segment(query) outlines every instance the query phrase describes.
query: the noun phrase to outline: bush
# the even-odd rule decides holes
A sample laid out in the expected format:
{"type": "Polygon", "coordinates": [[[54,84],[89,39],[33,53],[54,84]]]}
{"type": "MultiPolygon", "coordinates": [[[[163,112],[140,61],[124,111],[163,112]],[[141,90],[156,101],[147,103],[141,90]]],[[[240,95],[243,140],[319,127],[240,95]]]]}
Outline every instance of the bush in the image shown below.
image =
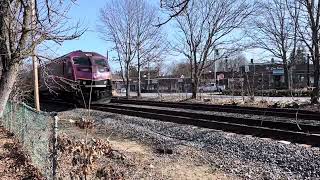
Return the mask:
{"type": "MultiPolygon", "coordinates": [[[[278,97],[310,97],[312,91],[310,90],[295,89],[293,90],[277,90],[273,89],[271,90],[261,90],[255,91],[254,95],[257,96],[261,96],[278,97]]],[[[223,92],[225,95],[229,95],[240,96],[242,95],[242,91],[240,90],[226,90],[223,92]]],[[[248,96],[249,96],[248,92],[244,92],[244,94],[243,95],[248,96]]]]}

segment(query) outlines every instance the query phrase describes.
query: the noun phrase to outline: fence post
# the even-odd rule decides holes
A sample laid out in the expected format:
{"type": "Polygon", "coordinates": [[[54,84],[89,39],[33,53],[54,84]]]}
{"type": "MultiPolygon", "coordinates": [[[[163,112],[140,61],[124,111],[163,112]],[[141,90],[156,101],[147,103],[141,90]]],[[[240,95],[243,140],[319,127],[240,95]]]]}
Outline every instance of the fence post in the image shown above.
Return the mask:
{"type": "Polygon", "coordinates": [[[57,146],[58,144],[57,139],[58,133],[57,135],[58,127],[58,120],[59,120],[58,116],[55,115],[54,117],[53,132],[53,151],[52,168],[52,179],[55,180],[57,179],[57,165],[58,167],[57,160],[57,146]]]}
{"type": "Polygon", "coordinates": [[[26,124],[26,117],[27,119],[26,114],[26,108],[23,104],[20,108],[24,108],[22,109],[23,117],[24,118],[20,119],[21,136],[21,138],[23,146],[25,145],[25,125],[23,124],[26,124]]]}
{"type": "Polygon", "coordinates": [[[6,127],[7,125],[10,132],[12,131],[12,122],[14,121],[13,118],[14,114],[13,109],[13,104],[8,102],[6,103],[9,104],[10,109],[9,112],[10,110],[9,116],[10,114],[10,118],[7,118],[7,121],[10,121],[6,123],[6,127]]]}

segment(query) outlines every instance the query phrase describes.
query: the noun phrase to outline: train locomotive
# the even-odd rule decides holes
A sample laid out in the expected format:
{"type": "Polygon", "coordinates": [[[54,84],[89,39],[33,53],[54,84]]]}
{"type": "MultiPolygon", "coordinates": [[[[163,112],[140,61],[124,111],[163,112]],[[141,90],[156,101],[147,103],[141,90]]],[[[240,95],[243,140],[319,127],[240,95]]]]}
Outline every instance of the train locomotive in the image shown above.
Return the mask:
{"type": "Polygon", "coordinates": [[[91,103],[98,102],[109,102],[112,96],[111,73],[110,67],[107,58],[97,53],[93,52],[85,52],[78,50],[79,51],[74,51],[60,57],[41,67],[40,72],[40,88],[41,92],[51,92],[51,94],[62,96],[65,98],[82,103],[87,103],[90,101],[91,103]]]}

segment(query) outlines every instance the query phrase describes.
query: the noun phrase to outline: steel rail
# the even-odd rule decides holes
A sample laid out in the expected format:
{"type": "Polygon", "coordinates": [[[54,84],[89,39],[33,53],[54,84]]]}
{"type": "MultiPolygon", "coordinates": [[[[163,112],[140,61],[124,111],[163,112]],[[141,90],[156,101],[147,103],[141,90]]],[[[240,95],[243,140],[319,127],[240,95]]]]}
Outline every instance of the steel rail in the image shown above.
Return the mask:
{"type": "Polygon", "coordinates": [[[320,121],[320,113],[311,111],[295,109],[273,108],[246,107],[231,105],[215,105],[191,103],[186,103],[164,102],[153,101],[139,100],[131,100],[120,98],[114,98],[110,101],[113,103],[131,104],[140,105],[155,106],[159,107],[178,108],[189,109],[201,111],[212,111],[232,113],[247,114],[257,115],[270,116],[283,117],[300,119],[309,120],[316,120],[320,121]]]}
{"type": "Polygon", "coordinates": [[[277,140],[285,140],[297,143],[309,144],[315,146],[320,146],[320,134],[312,134],[315,132],[319,132],[319,127],[308,125],[303,126],[303,128],[306,128],[305,131],[300,131],[295,128],[293,124],[281,122],[271,122],[264,123],[262,127],[257,124],[257,120],[242,118],[231,117],[199,114],[197,113],[189,113],[176,111],[156,109],[145,108],[139,107],[128,107],[120,105],[96,105],[92,106],[92,109],[103,111],[138,117],[154,119],[163,121],[196,126],[201,127],[232,132],[240,134],[248,134],[259,137],[276,139],[277,140]],[[280,123],[281,128],[277,127],[280,123]]]}

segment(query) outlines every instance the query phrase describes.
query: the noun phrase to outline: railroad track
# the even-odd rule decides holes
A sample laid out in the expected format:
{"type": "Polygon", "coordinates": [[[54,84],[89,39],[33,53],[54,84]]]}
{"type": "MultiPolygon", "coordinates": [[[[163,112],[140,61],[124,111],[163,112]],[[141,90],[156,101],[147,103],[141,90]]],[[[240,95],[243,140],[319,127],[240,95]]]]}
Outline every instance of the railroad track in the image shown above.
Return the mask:
{"type": "Polygon", "coordinates": [[[248,107],[244,107],[233,105],[218,105],[200,104],[186,103],[164,102],[151,101],[139,100],[130,100],[122,98],[112,98],[111,102],[114,103],[128,104],[139,105],[154,106],[158,107],[177,108],[188,109],[202,111],[211,111],[231,113],[248,114],[256,115],[271,116],[281,117],[292,118],[307,120],[316,120],[320,121],[320,113],[311,111],[295,109],[275,108],[270,108],[248,107]]]}
{"type": "Polygon", "coordinates": [[[124,104],[114,104],[97,105],[92,105],[92,109],[126,115],[159,120],[163,121],[196,126],[201,127],[219,130],[241,134],[251,135],[259,137],[276,139],[277,140],[284,140],[297,143],[307,144],[315,146],[320,146],[320,130],[319,126],[293,123],[288,122],[259,120],[237,117],[230,117],[201,113],[201,111],[197,112],[190,112],[180,111],[177,109],[170,109],[152,108],[137,106],[127,106],[124,104]]]}

